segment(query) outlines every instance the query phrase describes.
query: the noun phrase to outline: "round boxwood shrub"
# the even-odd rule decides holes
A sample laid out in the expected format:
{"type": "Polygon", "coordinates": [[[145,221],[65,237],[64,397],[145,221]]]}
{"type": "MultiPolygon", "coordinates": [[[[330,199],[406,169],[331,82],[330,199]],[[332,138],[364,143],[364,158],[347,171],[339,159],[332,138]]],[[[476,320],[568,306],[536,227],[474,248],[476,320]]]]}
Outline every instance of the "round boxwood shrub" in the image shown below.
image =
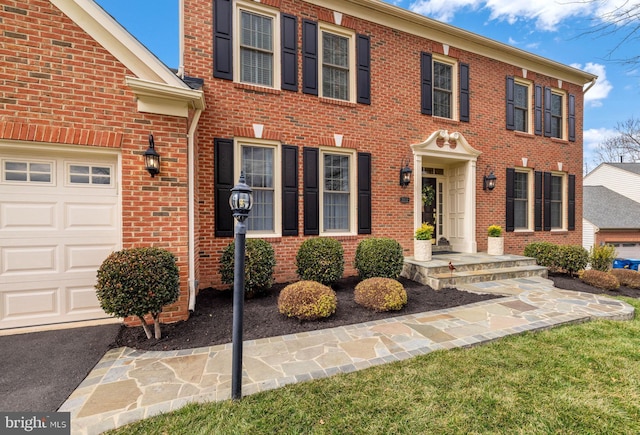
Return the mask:
{"type": "Polygon", "coordinates": [[[107,313],[118,317],[137,316],[141,321],[147,337],[151,339],[151,333],[143,317],[149,313],[154,320],[155,338],[161,338],[160,326],[158,317],[164,306],[175,302],[179,296],[179,272],[174,254],[161,248],[147,247],[126,249],[112,253],[106,258],[98,270],[96,287],[97,297],[103,310],[107,313]]]}
{"type": "Polygon", "coordinates": [[[537,265],[553,268],[558,254],[558,245],[548,242],[533,242],[525,246],[524,252],[524,256],[530,257],[536,259],[537,265]]]}
{"type": "Polygon", "coordinates": [[[617,269],[610,269],[609,273],[617,278],[621,286],[632,288],[640,288],[640,273],[634,270],[628,269],[617,269]]]}
{"type": "MultiPolygon", "coordinates": [[[[271,245],[263,239],[247,239],[245,253],[244,289],[245,297],[250,298],[267,292],[272,287],[274,269],[276,264],[274,251],[271,245]]],[[[220,270],[222,282],[226,284],[233,284],[234,280],[235,248],[235,242],[231,242],[224,250],[220,262],[220,270]]]]}
{"type": "Polygon", "coordinates": [[[289,317],[293,317],[303,320],[315,320],[328,317],[337,311],[337,298],[335,292],[330,288],[318,282],[313,281],[303,280],[286,286],[280,293],[278,300],[278,308],[280,313],[289,317]]]}
{"type": "Polygon", "coordinates": [[[354,295],[356,303],[367,308],[380,312],[396,310],[402,309],[407,304],[407,295],[406,291],[401,283],[393,279],[385,278],[369,278],[359,283],[355,288],[354,295]]]}
{"type": "Polygon", "coordinates": [[[298,251],[296,258],[297,273],[301,280],[305,280],[316,281],[329,286],[342,277],[344,272],[344,251],[340,242],[331,238],[318,238],[306,239],[301,245],[298,251]]]}
{"type": "Polygon", "coordinates": [[[355,267],[358,271],[360,278],[363,280],[374,277],[380,277],[393,279],[397,279],[402,271],[404,260],[403,251],[401,246],[396,240],[388,238],[369,238],[361,241],[357,247],[355,257],[355,267]]]}
{"type": "Polygon", "coordinates": [[[561,245],[558,250],[558,255],[556,265],[559,269],[564,270],[572,276],[577,272],[586,268],[589,258],[589,253],[585,248],[579,245],[561,245]]]}
{"type": "Polygon", "coordinates": [[[609,273],[590,269],[591,270],[585,270],[581,275],[581,280],[587,284],[601,289],[613,291],[618,289],[620,285],[618,279],[613,275],[609,273]]]}

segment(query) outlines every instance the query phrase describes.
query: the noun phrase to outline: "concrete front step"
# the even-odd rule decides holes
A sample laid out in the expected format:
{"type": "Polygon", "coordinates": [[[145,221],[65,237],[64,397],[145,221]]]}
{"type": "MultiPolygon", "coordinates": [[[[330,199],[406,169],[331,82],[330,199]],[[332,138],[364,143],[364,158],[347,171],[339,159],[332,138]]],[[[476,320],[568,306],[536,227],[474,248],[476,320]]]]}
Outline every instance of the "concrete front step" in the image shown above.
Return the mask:
{"type": "Polygon", "coordinates": [[[476,254],[465,254],[434,256],[432,261],[426,262],[415,261],[412,257],[407,257],[405,261],[402,276],[427,285],[437,290],[447,287],[471,283],[536,276],[547,278],[547,268],[536,265],[535,260],[527,257],[511,255],[493,256],[480,253],[476,254]],[[449,261],[456,267],[452,272],[449,267],[449,261]]]}

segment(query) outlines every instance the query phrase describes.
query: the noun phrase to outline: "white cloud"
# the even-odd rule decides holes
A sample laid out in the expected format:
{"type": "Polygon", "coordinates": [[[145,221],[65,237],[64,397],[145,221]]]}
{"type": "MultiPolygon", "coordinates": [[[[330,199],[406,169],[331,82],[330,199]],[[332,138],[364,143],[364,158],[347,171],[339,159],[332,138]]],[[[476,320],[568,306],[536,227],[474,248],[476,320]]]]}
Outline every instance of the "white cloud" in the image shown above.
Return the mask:
{"type": "Polygon", "coordinates": [[[585,103],[593,107],[598,107],[602,106],[602,100],[606,99],[613,88],[612,84],[607,80],[606,73],[606,69],[605,65],[589,62],[583,66],[580,64],[571,64],[572,67],[583,70],[598,76],[596,83],[584,96],[585,103]]]}
{"type": "Polygon", "coordinates": [[[596,129],[590,129],[584,130],[583,135],[583,147],[586,153],[588,151],[593,151],[597,149],[597,147],[607,139],[618,135],[617,131],[613,129],[603,128],[598,128],[596,129]]]}

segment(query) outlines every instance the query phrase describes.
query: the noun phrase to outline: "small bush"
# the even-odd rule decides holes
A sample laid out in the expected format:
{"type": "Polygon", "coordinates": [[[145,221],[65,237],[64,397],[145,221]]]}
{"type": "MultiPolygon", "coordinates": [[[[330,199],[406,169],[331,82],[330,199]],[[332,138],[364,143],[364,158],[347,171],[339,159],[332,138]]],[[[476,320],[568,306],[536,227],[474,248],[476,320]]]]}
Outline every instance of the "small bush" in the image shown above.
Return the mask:
{"type": "Polygon", "coordinates": [[[489,226],[487,231],[488,233],[488,237],[500,237],[502,233],[502,229],[501,226],[497,225],[494,224],[489,226]]]}
{"type": "Polygon", "coordinates": [[[359,275],[362,280],[374,277],[379,277],[397,279],[402,271],[404,260],[403,251],[401,245],[395,240],[387,238],[370,238],[361,241],[357,247],[355,257],[355,267],[358,271],[359,275]]]}
{"type": "Polygon", "coordinates": [[[311,281],[299,281],[285,287],[280,293],[278,300],[278,308],[280,313],[290,317],[295,317],[301,320],[314,320],[328,317],[337,311],[337,298],[335,292],[329,287],[317,282],[311,281]]]}
{"type": "Polygon", "coordinates": [[[97,272],[96,294],[102,308],[107,313],[118,317],[137,316],[141,321],[147,337],[151,339],[151,333],[144,319],[145,315],[150,314],[154,320],[155,338],[161,338],[160,326],[158,318],[164,306],[175,302],[179,296],[179,272],[175,257],[171,252],[160,248],[147,247],[126,249],[112,253],[103,262],[97,272]]]}
{"type": "Polygon", "coordinates": [[[359,283],[355,288],[354,294],[355,302],[367,308],[372,309],[378,312],[393,311],[402,309],[407,304],[407,295],[406,291],[400,282],[387,278],[369,278],[359,283]]]}
{"type": "Polygon", "coordinates": [[[605,272],[609,271],[612,267],[613,262],[616,256],[616,251],[614,246],[606,244],[598,246],[594,245],[591,248],[589,255],[589,262],[592,269],[605,272]]]}
{"type": "Polygon", "coordinates": [[[316,281],[329,286],[342,277],[344,272],[344,251],[340,242],[331,238],[318,238],[306,239],[301,245],[296,256],[297,273],[301,280],[305,280],[316,281]]]}
{"type": "Polygon", "coordinates": [[[612,269],[608,272],[617,278],[621,286],[632,288],[640,288],[640,273],[634,270],[628,269],[612,269]]]}
{"type": "MultiPolygon", "coordinates": [[[[271,245],[263,239],[247,239],[245,253],[245,265],[244,288],[245,296],[249,298],[262,294],[269,290],[272,286],[274,269],[276,264],[274,251],[271,245]]],[[[220,262],[220,270],[222,282],[226,284],[233,284],[234,280],[235,247],[235,243],[233,242],[224,249],[220,262]]]]}
{"type": "Polygon", "coordinates": [[[546,267],[553,268],[559,247],[556,245],[549,242],[534,242],[527,245],[524,250],[524,256],[535,258],[538,265],[546,267]]]}
{"type": "Polygon", "coordinates": [[[565,271],[573,276],[574,273],[579,271],[585,269],[588,263],[589,255],[588,251],[583,247],[579,245],[561,245],[558,249],[558,254],[556,258],[555,267],[565,271]]]}
{"type": "Polygon", "coordinates": [[[416,229],[415,234],[415,239],[418,240],[428,240],[432,239],[433,236],[434,226],[430,224],[426,223],[422,223],[420,227],[416,229]]]}
{"type": "Polygon", "coordinates": [[[619,288],[620,284],[617,278],[613,275],[609,273],[595,270],[591,269],[592,270],[586,270],[582,273],[581,280],[587,284],[598,288],[611,291],[619,288]]]}

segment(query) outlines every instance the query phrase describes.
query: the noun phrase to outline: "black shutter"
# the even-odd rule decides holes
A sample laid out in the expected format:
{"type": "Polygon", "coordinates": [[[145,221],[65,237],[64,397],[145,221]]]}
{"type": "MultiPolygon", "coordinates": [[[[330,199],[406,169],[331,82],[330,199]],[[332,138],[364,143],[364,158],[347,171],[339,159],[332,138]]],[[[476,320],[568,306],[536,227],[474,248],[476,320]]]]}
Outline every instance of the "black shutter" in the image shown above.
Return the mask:
{"type": "Polygon", "coordinates": [[[514,77],[510,76],[506,76],[506,130],[515,130],[515,84],[514,77]]]}
{"type": "Polygon", "coordinates": [[[460,97],[459,95],[460,103],[460,121],[465,122],[469,122],[470,118],[470,103],[469,99],[470,95],[469,90],[469,65],[465,63],[460,63],[460,97]]]}
{"type": "Polygon", "coordinates": [[[282,236],[298,236],[298,146],[282,145],[282,182],[283,186],[282,199],[282,236]]]}
{"type": "Polygon", "coordinates": [[[576,209],[575,204],[575,189],[576,179],[575,175],[568,175],[568,230],[575,230],[575,213],[576,209]]]}
{"type": "Polygon", "coordinates": [[[514,231],[515,227],[514,216],[514,208],[515,168],[506,168],[506,214],[505,218],[506,222],[506,231],[510,232],[514,231]]]}
{"type": "Polygon", "coordinates": [[[539,171],[535,171],[534,174],[534,231],[542,231],[542,214],[543,206],[542,208],[543,192],[543,173],[539,171]]]}
{"type": "Polygon", "coordinates": [[[544,192],[543,205],[543,231],[551,231],[551,206],[550,208],[551,200],[551,176],[552,174],[548,172],[544,172],[543,177],[544,177],[543,188],[544,192]]]}
{"type": "Polygon", "coordinates": [[[552,102],[551,101],[551,88],[545,87],[544,90],[544,136],[551,137],[551,106],[552,102]]]}
{"type": "Polygon", "coordinates": [[[538,85],[535,85],[534,90],[534,131],[535,135],[542,135],[542,86],[538,85]]]}
{"type": "Polygon", "coordinates": [[[371,201],[372,197],[371,186],[371,153],[358,153],[358,172],[357,176],[358,184],[358,234],[371,234],[372,230],[371,226],[372,218],[371,201]]]}
{"type": "Polygon", "coordinates": [[[575,142],[576,125],[575,120],[575,95],[569,93],[568,100],[568,129],[569,141],[575,142]]]}
{"type": "Polygon", "coordinates": [[[317,148],[311,148],[305,147],[303,151],[303,190],[304,212],[304,235],[319,235],[319,152],[317,148]]]}
{"type": "Polygon", "coordinates": [[[282,13],[281,18],[282,55],[281,63],[282,69],[282,82],[281,87],[283,90],[298,91],[298,80],[297,44],[298,39],[297,30],[297,17],[295,16],[282,13]]]}
{"type": "Polygon", "coordinates": [[[421,113],[427,115],[432,115],[432,56],[430,53],[422,52],[421,55],[421,113]]]}
{"type": "Polygon", "coordinates": [[[318,95],[318,40],[317,23],[309,20],[303,19],[302,34],[303,74],[303,92],[307,94],[318,95]]]}
{"type": "Polygon", "coordinates": [[[232,21],[232,0],[214,0],[214,15],[213,19],[214,23],[214,77],[229,80],[233,80],[233,66],[232,21]]]}
{"type": "Polygon", "coordinates": [[[371,104],[371,84],[370,61],[370,38],[365,35],[357,35],[357,102],[364,104],[371,104]]]}
{"type": "Polygon", "coordinates": [[[214,189],[215,237],[234,237],[234,225],[233,218],[229,204],[230,190],[234,187],[233,160],[233,140],[229,139],[219,139],[217,137],[214,141],[214,189]]]}

